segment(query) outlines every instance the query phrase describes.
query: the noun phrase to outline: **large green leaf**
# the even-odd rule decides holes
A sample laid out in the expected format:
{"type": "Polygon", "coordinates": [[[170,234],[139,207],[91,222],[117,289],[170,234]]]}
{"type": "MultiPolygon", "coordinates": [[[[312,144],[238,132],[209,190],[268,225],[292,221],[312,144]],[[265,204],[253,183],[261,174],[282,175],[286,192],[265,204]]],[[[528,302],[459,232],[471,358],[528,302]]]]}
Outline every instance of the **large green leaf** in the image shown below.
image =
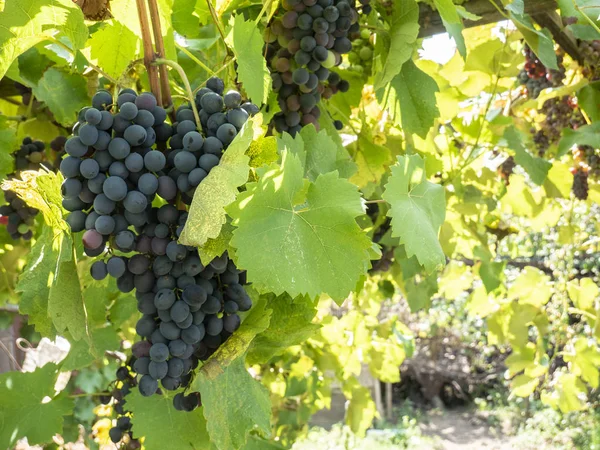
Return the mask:
{"type": "Polygon", "coordinates": [[[133,59],[135,60],[140,49],[141,43],[141,39],[123,24],[112,19],[108,24],[91,35],[91,38],[87,41],[86,46],[82,51],[89,61],[102,68],[106,73],[114,78],[119,78],[123,73],[133,59]]]}
{"type": "Polygon", "coordinates": [[[426,177],[423,159],[418,155],[398,156],[398,163],[391,167],[391,177],[386,185],[383,197],[390,205],[390,210],[388,214],[392,219],[392,236],[400,238],[400,243],[404,245],[408,257],[415,255],[421,264],[430,272],[445,264],[445,257],[438,239],[438,235],[440,227],[444,221],[446,208],[444,189],[439,185],[429,182],[426,177]]]}
{"type": "Polygon", "coordinates": [[[10,127],[8,121],[1,117],[0,118],[0,180],[4,179],[6,175],[13,171],[14,163],[14,159],[12,155],[12,152],[16,151],[18,143],[16,136],[16,130],[10,127]]]}
{"type": "Polygon", "coordinates": [[[85,79],[76,74],[70,74],[54,68],[49,68],[33,90],[35,96],[39,101],[44,101],[55,117],[57,121],[64,125],[70,126],[76,121],[78,111],[83,107],[89,104],[90,100],[87,91],[87,87],[85,79]]]}
{"type": "Polygon", "coordinates": [[[522,167],[529,174],[531,181],[538,185],[542,185],[546,179],[549,171],[552,167],[552,163],[542,158],[532,156],[523,144],[523,143],[528,141],[528,137],[524,135],[513,126],[506,128],[504,135],[510,149],[512,149],[515,153],[514,159],[516,163],[522,167]]]}
{"type": "Polygon", "coordinates": [[[245,153],[256,135],[260,134],[259,127],[254,127],[255,123],[251,118],[244,126],[224,153],[218,165],[211,170],[209,174],[197,188],[189,212],[189,217],[180,238],[181,244],[200,247],[210,238],[214,239],[218,237],[222,227],[226,220],[225,207],[234,201],[238,193],[238,187],[242,185],[247,181],[250,167],[249,163],[250,159],[245,153]]]}
{"type": "Polygon", "coordinates": [[[53,364],[47,364],[31,373],[9,372],[0,375],[0,396],[2,403],[0,410],[0,445],[4,448],[13,448],[19,439],[26,437],[30,445],[49,443],[55,434],[61,434],[63,429],[63,416],[73,413],[73,402],[63,394],[55,395],[54,387],[58,374],[58,367],[53,364]]]}
{"type": "Polygon", "coordinates": [[[110,327],[91,329],[89,342],[82,340],[72,343],[69,352],[62,365],[63,370],[67,371],[80,369],[89,366],[95,361],[101,361],[106,351],[116,351],[120,350],[121,341],[114,328],[110,327]]]}
{"type": "Polygon", "coordinates": [[[208,450],[211,446],[206,427],[206,422],[200,408],[190,412],[177,411],[173,405],[173,399],[168,396],[161,396],[143,397],[136,388],[127,397],[127,409],[133,413],[132,422],[136,437],[145,437],[144,447],[148,450],[184,449],[208,450]]]}
{"type": "Polygon", "coordinates": [[[253,282],[259,291],[280,294],[287,291],[292,297],[303,295],[314,297],[324,292],[340,302],[354,289],[359,279],[367,270],[371,243],[354,219],[363,214],[364,208],[356,187],[333,172],[318,176],[313,184],[303,178],[303,166],[296,156],[285,153],[281,167],[273,165],[252,189],[240,196],[239,201],[228,210],[232,216],[236,228],[231,244],[236,250],[239,266],[248,271],[248,280],[253,282]]]}
{"type": "Polygon", "coordinates": [[[291,346],[301,344],[307,340],[321,325],[311,323],[317,311],[310,299],[302,297],[293,300],[289,295],[285,294],[277,297],[272,294],[267,294],[268,306],[272,311],[271,321],[268,328],[256,336],[249,350],[248,359],[249,364],[262,363],[266,362],[274,356],[281,353],[291,346]]]}
{"type": "Polygon", "coordinates": [[[263,49],[264,43],[260,29],[256,25],[252,19],[245,22],[243,14],[237,14],[230,33],[227,37],[226,41],[232,48],[237,60],[238,67],[237,72],[239,80],[251,100],[259,106],[267,101],[267,98],[271,88],[272,80],[263,55],[263,49]]]}
{"type": "Polygon", "coordinates": [[[81,9],[70,0],[7,0],[3,10],[0,14],[0,78],[4,77],[8,69],[17,57],[36,44],[56,35],[57,31],[61,33],[68,38],[75,49],[82,48],[88,35],[88,30],[84,23],[84,18],[81,9]]]}
{"type": "Polygon", "coordinates": [[[435,95],[439,90],[435,80],[416,66],[413,61],[409,60],[403,65],[400,73],[394,77],[390,84],[389,90],[385,92],[379,91],[377,97],[381,104],[386,102],[392,114],[407,133],[413,133],[423,138],[427,135],[435,120],[439,115],[435,95]]]}
{"type": "Polygon", "coordinates": [[[419,31],[419,9],[415,0],[399,0],[394,5],[394,11],[391,19],[391,26],[389,34],[383,33],[377,35],[378,40],[381,36],[389,50],[383,58],[385,62],[382,70],[376,74],[374,87],[376,91],[385,88],[387,84],[391,82],[393,78],[399,74],[404,63],[410,59],[419,31]]]}

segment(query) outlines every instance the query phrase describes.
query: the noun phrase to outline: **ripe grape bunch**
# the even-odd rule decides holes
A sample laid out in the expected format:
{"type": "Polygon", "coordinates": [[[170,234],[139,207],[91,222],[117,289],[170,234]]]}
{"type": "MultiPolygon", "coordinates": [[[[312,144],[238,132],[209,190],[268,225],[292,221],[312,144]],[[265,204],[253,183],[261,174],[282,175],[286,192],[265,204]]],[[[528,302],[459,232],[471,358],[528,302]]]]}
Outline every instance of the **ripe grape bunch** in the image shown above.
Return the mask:
{"type": "Polygon", "coordinates": [[[576,129],[586,123],[584,118],[578,108],[576,98],[569,96],[549,99],[545,101],[538,113],[544,116],[544,120],[538,125],[538,128],[532,128],[533,139],[540,157],[543,157],[548,149],[551,145],[557,143],[560,139],[563,128],[567,128],[576,129]]]}
{"type": "Polygon", "coordinates": [[[524,67],[517,77],[520,84],[526,86],[528,96],[531,98],[537,98],[543,89],[562,85],[565,78],[565,68],[563,64],[563,57],[560,53],[557,56],[559,70],[547,69],[543,63],[538,58],[528,45],[525,45],[523,50],[526,60],[524,67]]]}
{"type": "Polygon", "coordinates": [[[577,167],[572,170],[573,176],[573,180],[572,191],[575,197],[580,200],[586,200],[588,196],[589,189],[588,180],[588,170],[584,167],[577,167]]]}
{"type": "Polygon", "coordinates": [[[500,177],[505,183],[508,186],[510,182],[510,174],[511,176],[516,165],[516,163],[513,156],[508,156],[500,165],[497,170],[500,177]]]}
{"type": "Polygon", "coordinates": [[[597,81],[600,77],[599,62],[600,64],[600,40],[596,40],[590,41],[582,40],[579,45],[579,48],[584,59],[582,72],[583,76],[591,81],[597,81]]]}
{"type": "MultiPolygon", "coordinates": [[[[33,236],[31,229],[34,223],[38,210],[30,207],[12,191],[8,190],[4,192],[4,196],[7,203],[0,207],[0,224],[6,226],[7,231],[13,240],[23,239],[30,240],[33,236]]],[[[23,138],[22,144],[18,150],[12,154],[15,161],[15,172],[9,175],[8,179],[18,178],[21,172],[27,170],[39,170],[42,165],[52,170],[52,165],[46,162],[45,145],[42,141],[33,141],[30,137],[23,138]]]]}
{"type": "MultiPolygon", "coordinates": [[[[255,105],[243,102],[237,90],[224,93],[224,82],[213,76],[194,100],[201,108],[199,130],[189,105],[181,106],[176,113],[177,122],[172,126],[165,123],[166,113],[149,93],[136,94],[131,90],[122,90],[115,102],[107,91],[100,91],[93,98],[93,107],[85,110],[82,121],[75,127],[76,135],[67,141],[65,148],[67,155],[61,164],[61,171],[66,178],[62,187],[63,204],[71,213],[66,219],[74,232],[84,231],[82,238],[86,255],[94,257],[104,255],[90,266],[92,277],[98,281],[109,275],[116,278],[118,288],[123,292],[136,291],[138,309],[143,315],[136,325],[136,332],[144,339],[134,345],[133,370],[140,375],[138,390],[146,397],[158,391],[160,382],[165,390],[175,390],[190,385],[193,370],[200,360],[208,358],[241,324],[237,311],[248,311],[253,304],[242,286],[246,283],[245,273],[237,269],[226,253],[205,266],[201,262],[196,248],[183,246],[177,242],[188,217],[187,211],[174,205],[190,204],[197,186],[219,162],[222,153],[231,143],[250,115],[259,111],[255,105]],[[154,148],[156,142],[164,151],[154,148]]],[[[201,403],[198,393],[180,394],[173,397],[176,409],[191,411],[201,403]]]]}
{"type": "Polygon", "coordinates": [[[342,62],[342,55],[352,50],[349,34],[359,31],[358,14],[354,0],[284,0],[282,4],[283,8],[278,11],[265,31],[264,38],[266,47],[265,52],[267,60],[274,71],[272,75],[273,89],[277,92],[279,105],[281,109],[273,118],[272,124],[277,132],[288,132],[293,136],[304,126],[312,124],[318,129],[321,112],[317,105],[321,99],[328,99],[337,92],[346,92],[349,88],[349,82],[341,79],[338,73],[329,70],[342,62]]]}
{"type": "Polygon", "coordinates": [[[578,166],[583,167],[594,180],[600,180],[600,151],[590,146],[586,145],[580,145],[575,149],[573,151],[573,157],[578,166]]]}

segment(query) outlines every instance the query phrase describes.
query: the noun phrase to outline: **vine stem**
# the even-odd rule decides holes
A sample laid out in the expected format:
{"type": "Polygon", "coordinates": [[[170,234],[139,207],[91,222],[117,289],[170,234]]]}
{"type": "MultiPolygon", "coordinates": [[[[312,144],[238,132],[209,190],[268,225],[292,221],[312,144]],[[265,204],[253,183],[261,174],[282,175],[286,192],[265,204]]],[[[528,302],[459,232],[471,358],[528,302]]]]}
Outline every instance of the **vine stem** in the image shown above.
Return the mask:
{"type": "Polygon", "coordinates": [[[5,119],[9,121],[13,121],[22,122],[27,120],[27,117],[24,115],[19,115],[17,116],[4,116],[5,119]]]}
{"type": "Polygon", "coordinates": [[[177,63],[173,61],[162,58],[157,58],[153,64],[160,65],[167,65],[171,67],[176,70],[182,79],[186,89],[196,122],[199,127],[201,123],[196,105],[194,99],[194,95],[191,86],[183,68],[177,63]]]}
{"type": "Polygon", "coordinates": [[[211,0],[206,0],[207,5],[213,21],[218,30],[225,45],[228,54],[230,54],[230,50],[226,42],[225,41],[225,35],[221,25],[221,23],[211,2],[211,0]]]}
{"type": "Polygon", "coordinates": [[[212,70],[188,50],[188,49],[176,42],[175,46],[180,50],[194,62],[204,70],[210,74],[212,76],[216,73],[212,70]]]}
{"type": "Polygon", "coordinates": [[[268,8],[270,8],[272,3],[272,0],[267,0],[263,6],[258,16],[255,20],[254,25],[257,26],[258,26],[259,23],[263,15],[264,15],[268,8]]]}
{"type": "MultiPolygon", "coordinates": [[[[164,58],[166,53],[165,52],[164,43],[162,35],[159,12],[156,0],[148,0],[148,2],[150,13],[150,18],[152,25],[156,50],[156,56],[159,58],[164,58]]],[[[171,91],[169,84],[168,69],[164,66],[159,66],[161,91],[162,96],[161,98],[163,107],[167,108],[172,105],[171,91]]],[[[175,117],[173,112],[171,119],[174,121],[175,117]]]]}
{"type": "Polygon", "coordinates": [[[375,204],[386,203],[386,201],[382,199],[379,199],[375,200],[368,200],[363,203],[367,204],[375,204]]]}
{"type": "MultiPolygon", "coordinates": [[[[86,58],[87,65],[93,70],[111,82],[112,84],[120,86],[120,83],[105,72],[100,68],[92,63],[86,58]]],[[[51,42],[69,53],[70,55],[75,56],[75,52],[69,47],[65,44],[61,42],[57,39],[52,37],[46,38],[51,42]]]]}
{"type": "Polygon", "coordinates": [[[0,346],[15,365],[19,371],[22,371],[22,368],[18,362],[14,357],[12,354],[2,341],[1,339],[0,342],[0,346]]]}
{"type": "Polygon", "coordinates": [[[103,396],[110,395],[110,393],[106,392],[102,393],[92,393],[86,394],[88,393],[80,394],[72,394],[68,396],[71,398],[79,398],[88,397],[93,396],[91,397],[98,396],[103,396]]]}
{"type": "Polygon", "coordinates": [[[144,64],[147,70],[152,93],[158,99],[162,99],[161,90],[158,74],[158,66],[153,65],[154,55],[152,40],[146,7],[144,0],[136,0],[136,3],[141,30],[144,53],[144,64]]]}

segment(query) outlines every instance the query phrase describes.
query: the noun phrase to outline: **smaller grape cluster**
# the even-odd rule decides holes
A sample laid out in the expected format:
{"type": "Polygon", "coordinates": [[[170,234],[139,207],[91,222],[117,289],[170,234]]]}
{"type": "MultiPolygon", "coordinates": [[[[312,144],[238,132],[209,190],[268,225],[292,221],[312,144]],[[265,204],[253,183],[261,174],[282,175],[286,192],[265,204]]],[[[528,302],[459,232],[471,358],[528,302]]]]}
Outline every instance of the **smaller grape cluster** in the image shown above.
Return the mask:
{"type": "Polygon", "coordinates": [[[355,72],[369,76],[372,74],[372,64],[375,38],[375,34],[371,33],[369,29],[364,28],[351,36],[352,44],[352,51],[348,53],[349,70],[355,72]]]}
{"type": "Polygon", "coordinates": [[[341,78],[338,73],[330,70],[342,62],[342,55],[351,51],[353,47],[348,35],[359,31],[358,19],[359,15],[354,0],[285,0],[264,33],[266,59],[273,70],[272,76],[273,88],[277,93],[280,111],[273,116],[272,125],[277,132],[288,132],[293,136],[304,126],[312,124],[318,129],[321,112],[317,104],[323,99],[328,99],[337,92],[346,92],[349,88],[349,83],[341,78]]]}
{"type": "MultiPolygon", "coordinates": [[[[35,218],[39,210],[30,207],[12,191],[7,190],[4,193],[6,204],[0,206],[0,224],[6,226],[7,231],[13,240],[23,239],[30,240],[33,235],[31,228],[34,224],[35,218]]],[[[18,178],[21,172],[27,170],[37,170],[42,166],[52,169],[52,165],[45,161],[46,157],[45,152],[45,144],[40,141],[33,141],[30,137],[23,138],[22,144],[19,149],[13,153],[15,172],[9,175],[8,179],[18,178]]]]}
{"type": "Polygon", "coordinates": [[[597,81],[600,77],[600,40],[595,40],[591,41],[581,40],[579,46],[579,48],[584,60],[583,63],[582,75],[591,81],[597,81]]]}
{"type": "Polygon", "coordinates": [[[574,161],[577,166],[582,168],[595,180],[600,180],[600,151],[588,145],[580,145],[572,151],[574,161]]]}
{"type": "Polygon", "coordinates": [[[500,165],[497,170],[500,177],[505,183],[508,186],[510,182],[510,175],[512,175],[516,163],[513,156],[508,156],[500,165]]]}
{"type": "Polygon", "coordinates": [[[562,85],[566,75],[565,74],[566,70],[563,64],[563,56],[560,54],[557,55],[559,70],[549,69],[542,63],[528,45],[525,45],[523,52],[526,59],[524,67],[519,73],[517,78],[520,84],[526,87],[527,93],[530,98],[537,98],[543,89],[562,85]]]}
{"type": "Polygon", "coordinates": [[[104,404],[110,404],[112,399],[112,406],[117,415],[116,424],[109,431],[109,436],[112,442],[116,444],[122,442],[127,450],[135,450],[141,448],[141,444],[137,438],[133,438],[131,418],[125,407],[126,401],[126,397],[137,384],[135,376],[131,374],[131,367],[136,357],[131,357],[126,364],[118,368],[116,372],[116,380],[114,383],[114,387],[109,395],[101,396],[100,401],[104,404]]]}
{"type": "Polygon", "coordinates": [[[530,130],[533,135],[533,139],[539,156],[543,157],[550,146],[559,142],[563,128],[567,128],[576,129],[586,123],[584,118],[578,108],[577,101],[573,96],[562,96],[562,97],[552,98],[545,101],[538,113],[544,116],[544,120],[530,130]]]}
{"type": "Polygon", "coordinates": [[[589,191],[588,178],[588,171],[583,167],[577,167],[572,170],[573,176],[573,180],[572,191],[575,197],[580,200],[586,200],[588,196],[589,191]]]}

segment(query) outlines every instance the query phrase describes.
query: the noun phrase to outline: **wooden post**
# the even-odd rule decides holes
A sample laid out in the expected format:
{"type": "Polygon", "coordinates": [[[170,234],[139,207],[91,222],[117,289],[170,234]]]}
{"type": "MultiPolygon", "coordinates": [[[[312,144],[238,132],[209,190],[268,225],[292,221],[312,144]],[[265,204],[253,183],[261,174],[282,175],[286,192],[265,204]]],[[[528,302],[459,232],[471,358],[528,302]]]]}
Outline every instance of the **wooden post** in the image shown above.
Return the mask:
{"type": "Polygon", "coordinates": [[[136,2],[141,29],[144,53],[144,63],[146,67],[152,92],[159,102],[162,98],[158,72],[158,67],[153,64],[155,57],[153,47],[149,21],[144,0],[136,0],[136,2]]]}
{"type": "MultiPolygon", "coordinates": [[[[165,58],[164,42],[162,36],[159,12],[156,0],[148,0],[150,14],[156,50],[156,54],[158,58],[165,58]]],[[[160,75],[160,82],[162,94],[162,99],[159,99],[161,105],[166,109],[172,105],[172,101],[169,83],[168,72],[167,67],[163,64],[158,67],[160,75]]]]}

